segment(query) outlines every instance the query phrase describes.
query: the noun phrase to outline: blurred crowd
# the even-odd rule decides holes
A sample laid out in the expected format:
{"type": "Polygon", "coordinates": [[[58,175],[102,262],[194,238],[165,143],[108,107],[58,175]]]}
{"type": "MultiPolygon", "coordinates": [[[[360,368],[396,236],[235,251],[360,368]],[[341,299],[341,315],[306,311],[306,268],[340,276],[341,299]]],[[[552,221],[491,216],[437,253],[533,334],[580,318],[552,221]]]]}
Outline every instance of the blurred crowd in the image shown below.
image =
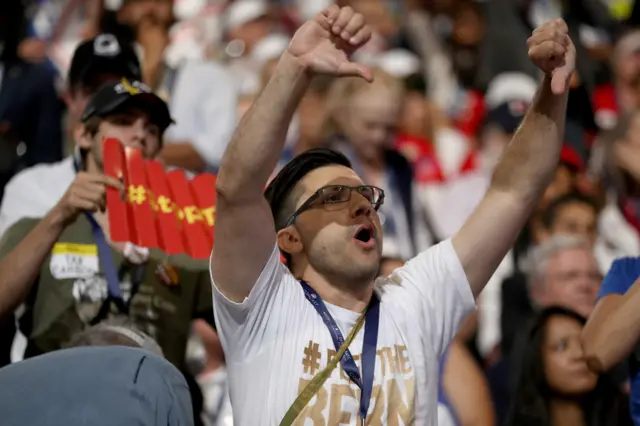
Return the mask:
{"type": "MultiPolygon", "coordinates": [[[[587,368],[578,336],[594,308],[602,280],[616,258],[640,255],[640,28],[640,2],[626,0],[338,0],[363,14],[375,32],[355,59],[373,68],[374,83],[360,79],[317,77],[298,108],[288,132],[282,163],[310,148],[328,146],[345,153],[364,180],[384,189],[387,197],[381,211],[385,236],[381,273],[388,273],[422,250],[453,235],[476,206],[490,182],[492,171],[531,103],[540,75],[527,56],[526,41],[535,27],[552,18],[564,17],[578,52],[577,70],[571,82],[564,143],[555,176],[524,230],[478,300],[478,311],[469,318],[441,362],[439,420],[441,426],[628,424],[629,375],[625,363],[598,377],[587,368]]],[[[333,2],[329,0],[13,0],[0,3],[0,259],[8,255],[67,192],[82,156],[86,106],[104,84],[138,80],[167,104],[173,122],[160,126],[157,158],[170,168],[215,173],[236,125],[265,85],[296,27],[333,2]]],[[[0,366],[69,346],[126,345],[148,348],[162,355],[183,373],[190,387],[196,423],[208,426],[232,425],[224,356],[213,320],[207,263],[181,258],[165,268],[162,282],[157,273],[167,263],[149,253],[142,264],[125,255],[130,271],[117,271],[128,289],[126,318],[114,318],[101,306],[110,295],[105,280],[70,275],[64,263],[84,248],[57,243],[16,307],[1,303],[0,366]],[[139,263],[151,271],[143,278],[136,278],[139,263]]],[[[91,227],[73,230],[91,238],[91,227]]]]}

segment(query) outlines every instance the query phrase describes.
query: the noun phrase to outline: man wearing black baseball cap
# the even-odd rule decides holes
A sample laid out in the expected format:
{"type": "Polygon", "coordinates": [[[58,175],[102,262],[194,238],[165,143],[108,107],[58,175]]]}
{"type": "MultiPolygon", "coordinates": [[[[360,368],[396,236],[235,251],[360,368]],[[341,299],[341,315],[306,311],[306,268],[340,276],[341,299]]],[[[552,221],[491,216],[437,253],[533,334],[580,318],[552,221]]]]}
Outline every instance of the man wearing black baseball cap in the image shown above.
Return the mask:
{"type": "Polygon", "coordinates": [[[83,153],[85,162],[84,166],[102,172],[102,139],[110,137],[114,137],[120,140],[124,145],[143,149],[145,155],[149,158],[155,157],[161,148],[164,131],[173,123],[167,103],[154,94],[148,86],[137,80],[130,81],[125,78],[116,83],[105,83],[89,101],[80,119],[83,124],[83,131],[76,141],[83,153]],[[90,162],[96,162],[97,170],[90,162]]]}
{"type": "Polygon", "coordinates": [[[155,157],[161,148],[164,131],[173,123],[167,104],[155,94],[143,83],[136,80],[130,81],[124,78],[116,83],[108,83],[102,86],[94,96],[89,101],[81,117],[83,129],[76,142],[82,153],[83,167],[88,171],[97,171],[102,172],[102,142],[104,138],[114,137],[120,140],[124,145],[143,149],[144,154],[149,158],[155,157]]]}
{"type": "Polygon", "coordinates": [[[108,242],[108,214],[105,198],[106,187],[123,188],[121,182],[103,173],[102,148],[104,138],[118,138],[125,146],[140,149],[146,158],[155,158],[162,146],[162,138],[167,127],[173,122],[166,103],[141,82],[122,79],[117,82],[104,84],[90,100],[81,118],[82,124],[77,133],[76,142],[81,154],[74,158],[73,179],[62,182],[56,173],[41,173],[42,185],[46,187],[51,180],[67,190],[52,208],[38,219],[24,219],[9,227],[0,243],[0,318],[24,301],[32,286],[37,283],[35,297],[29,307],[32,311],[33,324],[26,351],[27,357],[61,348],[72,335],[90,325],[100,323],[113,314],[126,317],[140,329],[158,342],[166,358],[179,368],[183,366],[187,339],[192,318],[212,313],[212,298],[207,263],[181,257],[170,257],[156,250],[108,242]],[[157,268],[166,267],[167,262],[177,273],[176,291],[170,291],[169,284],[156,277],[157,268]],[[10,267],[12,271],[18,258],[24,274],[3,273],[10,267]]]}
{"type": "Polygon", "coordinates": [[[112,75],[136,79],[141,79],[141,70],[138,58],[131,44],[119,41],[115,35],[106,33],[97,36],[80,44],[75,50],[67,77],[69,88],[73,90],[81,88],[97,87],[112,75]]]}
{"type": "Polygon", "coordinates": [[[132,44],[120,40],[113,34],[105,33],[83,42],[75,50],[67,76],[67,90],[64,97],[69,113],[67,124],[67,129],[70,133],[78,123],[80,116],[84,110],[89,99],[103,83],[117,81],[122,77],[134,80],[142,80],[140,63],[132,44]]]}
{"type": "Polygon", "coordinates": [[[135,108],[148,114],[149,121],[163,131],[173,122],[169,112],[168,105],[162,99],[152,92],[148,86],[139,81],[123,78],[118,82],[108,83],[104,84],[90,100],[87,105],[81,117],[81,122],[85,123],[93,117],[105,118],[112,114],[121,112],[121,109],[125,109],[130,112],[127,108],[135,108]]]}

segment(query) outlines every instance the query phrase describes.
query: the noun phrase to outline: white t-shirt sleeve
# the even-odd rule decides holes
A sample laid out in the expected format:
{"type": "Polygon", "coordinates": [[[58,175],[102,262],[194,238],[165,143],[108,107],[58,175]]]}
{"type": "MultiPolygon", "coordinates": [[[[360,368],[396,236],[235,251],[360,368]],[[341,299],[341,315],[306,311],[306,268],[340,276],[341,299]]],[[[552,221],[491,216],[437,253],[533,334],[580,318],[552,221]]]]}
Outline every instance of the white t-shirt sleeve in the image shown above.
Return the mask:
{"type": "Polygon", "coordinates": [[[404,287],[407,306],[415,306],[426,321],[422,324],[426,329],[426,334],[431,340],[432,346],[440,358],[448,345],[458,331],[462,321],[475,309],[475,300],[462,266],[450,240],[448,239],[423,252],[392,273],[390,279],[404,287]]]}
{"type": "Polygon", "coordinates": [[[211,276],[213,288],[213,301],[214,315],[218,333],[228,358],[238,361],[250,359],[257,355],[260,349],[273,342],[281,319],[287,320],[279,317],[288,315],[290,311],[287,307],[295,306],[296,300],[302,293],[300,286],[281,261],[279,247],[276,244],[270,257],[247,298],[241,303],[234,302],[223,295],[218,289],[215,283],[215,276],[211,276]]]}

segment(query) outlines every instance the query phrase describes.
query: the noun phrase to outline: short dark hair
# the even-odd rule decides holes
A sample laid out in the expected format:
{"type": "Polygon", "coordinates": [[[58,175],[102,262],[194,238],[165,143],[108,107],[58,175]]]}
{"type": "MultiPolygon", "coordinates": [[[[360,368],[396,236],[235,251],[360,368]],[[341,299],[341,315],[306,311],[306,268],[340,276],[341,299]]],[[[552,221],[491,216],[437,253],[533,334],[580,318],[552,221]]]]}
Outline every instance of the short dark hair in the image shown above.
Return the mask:
{"type": "Polygon", "coordinates": [[[593,209],[593,211],[597,214],[599,210],[598,204],[594,198],[579,192],[571,192],[557,198],[551,202],[543,212],[541,218],[544,228],[548,230],[552,228],[557,218],[559,210],[567,205],[577,203],[586,205],[593,209]]]}
{"type": "Polygon", "coordinates": [[[86,132],[92,137],[95,137],[98,132],[100,124],[101,123],[103,119],[100,117],[90,117],[90,118],[86,120],[83,124],[86,132]]]}
{"type": "MultiPolygon", "coordinates": [[[[295,157],[284,166],[269,184],[265,191],[265,196],[270,206],[275,223],[276,231],[284,228],[291,215],[295,212],[296,204],[299,193],[295,189],[299,181],[312,171],[321,167],[332,165],[341,165],[352,169],[350,161],[342,154],[334,150],[327,148],[315,148],[304,152],[295,157]]],[[[289,267],[290,266],[291,258],[289,254],[283,253],[289,267]]]]}
{"type": "Polygon", "coordinates": [[[427,92],[427,81],[421,73],[413,73],[405,77],[403,81],[406,92],[417,92],[425,96],[427,92]]]}

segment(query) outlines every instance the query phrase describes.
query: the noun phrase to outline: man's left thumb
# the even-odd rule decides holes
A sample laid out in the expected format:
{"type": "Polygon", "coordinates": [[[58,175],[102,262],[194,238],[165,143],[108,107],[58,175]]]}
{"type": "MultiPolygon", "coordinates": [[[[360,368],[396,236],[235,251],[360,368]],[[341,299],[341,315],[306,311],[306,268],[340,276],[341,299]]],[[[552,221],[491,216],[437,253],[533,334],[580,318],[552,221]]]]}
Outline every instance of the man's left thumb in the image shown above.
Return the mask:
{"type": "Polygon", "coordinates": [[[551,88],[554,95],[559,95],[564,93],[568,88],[571,74],[566,67],[564,67],[555,70],[552,75],[551,88]]]}

